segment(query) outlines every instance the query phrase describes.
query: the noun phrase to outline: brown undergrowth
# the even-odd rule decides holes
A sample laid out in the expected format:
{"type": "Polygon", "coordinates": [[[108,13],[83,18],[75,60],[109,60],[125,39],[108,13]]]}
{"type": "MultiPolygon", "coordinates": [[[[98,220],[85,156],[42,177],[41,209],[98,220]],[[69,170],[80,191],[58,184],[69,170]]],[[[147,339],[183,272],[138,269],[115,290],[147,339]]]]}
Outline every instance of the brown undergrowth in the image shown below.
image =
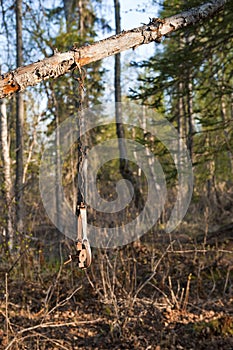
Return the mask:
{"type": "Polygon", "coordinates": [[[233,291],[232,236],[219,234],[217,240],[207,237],[204,241],[200,234],[190,238],[188,234],[177,234],[172,237],[163,233],[147,234],[143,239],[126,247],[112,251],[95,250],[92,267],[87,272],[79,271],[74,264],[64,266],[63,262],[68,254],[67,243],[60,244],[60,256],[50,259],[42,254],[41,248],[30,247],[16,257],[2,260],[1,272],[0,317],[0,348],[5,350],[32,349],[151,349],[218,349],[231,350],[233,346],[233,291]]]}

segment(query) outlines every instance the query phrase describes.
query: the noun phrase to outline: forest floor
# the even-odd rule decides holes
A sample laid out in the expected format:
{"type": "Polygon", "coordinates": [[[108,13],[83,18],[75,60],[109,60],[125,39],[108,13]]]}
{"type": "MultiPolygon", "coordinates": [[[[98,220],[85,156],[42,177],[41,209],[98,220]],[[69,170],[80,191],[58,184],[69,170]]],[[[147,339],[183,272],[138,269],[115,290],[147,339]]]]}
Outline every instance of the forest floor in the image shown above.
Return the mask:
{"type": "Polygon", "coordinates": [[[94,258],[91,269],[87,271],[80,271],[72,264],[65,266],[59,263],[41,262],[40,252],[32,249],[11,264],[16,264],[8,274],[1,267],[0,310],[0,349],[10,350],[17,349],[43,350],[68,349],[145,349],[163,350],[164,349],[233,350],[233,259],[232,252],[233,242],[232,227],[228,228],[207,238],[200,234],[193,239],[183,234],[171,242],[170,237],[165,235],[157,235],[152,244],[145,239],[113,253],[94,251],[94,258]]]}

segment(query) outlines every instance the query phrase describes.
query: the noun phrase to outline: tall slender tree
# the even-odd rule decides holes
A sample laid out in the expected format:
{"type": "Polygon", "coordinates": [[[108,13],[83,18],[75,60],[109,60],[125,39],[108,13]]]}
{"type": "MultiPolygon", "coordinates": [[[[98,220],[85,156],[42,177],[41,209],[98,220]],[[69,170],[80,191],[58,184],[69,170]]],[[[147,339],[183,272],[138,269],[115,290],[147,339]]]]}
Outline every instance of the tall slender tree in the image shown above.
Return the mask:
{"type": "Polygon", "coordinates": [[[10,252],[13,248],[14,236],[14,222],[13,217],[14,219],[13,210],[13,187],[11,173],[11,168],[10,147],[8,131],[8,127],[7,108],[6,99],[2,99],[0,102],[0,130],[1,134],[0,140],[2,151],[3,168],[4,184],[5,206],[6,225],[5,230],[6,228],[6,242],[9,247],[10,252]]]}
{"type": "MultiPolygon", "coordinates": [[[[125,141],[125,134],[123,122],[122,117],[122,112],[120,103],[122,99],[121,86],[121,54],[119,53],[115,55],[114,79],[115,95],[115,108],[116,128],[117,134],[119,147],[120,161],[120,170],[123,176],[128,165],[126,157],[127,155],[125,141]]],[[[119,34],[121,32],[120,5],[120,0],[114,0],[115,18],[116,34],[119,34]]]]}
{"type": "MultiPolygon", "coordinates": [[[[134,189],[134,200],[136,208],[141,209],[143,206],[143,197],[140,190],[140,186],[138,178],[134,175],[132,170],[127,159],[127,150],[125,140],[125,132],[123,120],[122,115],[121,100],[122,102],[121,79],[121,54],[119,53],[115,55],[114,77],[115,97],[115,112],[116,128],[117,138],[118,136],[119,154],[120,158],[119,163],[120,172],[123,178],[127,179],[133,183],[134,189]]],[[[118,35],[121,31],[121,25],[120,4],[120,0],[114,0],[115,17],[116,35],[118,35]]]]}
{"type": "MultiPolygon", "coordinates": [[[[19,233],[23,231],[23,211],[24,213],[23,204],[23,156],[24,146],[23,137],[24,115],[24,108],[23,93],[19,92],[16,98],[16,180],[15,185],[16,207],[16,227],[19,233]]],[[[22,0],[16,0],[16,35],[17,57],[17,66],[23,66],[23,50],[22,27],[22,0]]]]}

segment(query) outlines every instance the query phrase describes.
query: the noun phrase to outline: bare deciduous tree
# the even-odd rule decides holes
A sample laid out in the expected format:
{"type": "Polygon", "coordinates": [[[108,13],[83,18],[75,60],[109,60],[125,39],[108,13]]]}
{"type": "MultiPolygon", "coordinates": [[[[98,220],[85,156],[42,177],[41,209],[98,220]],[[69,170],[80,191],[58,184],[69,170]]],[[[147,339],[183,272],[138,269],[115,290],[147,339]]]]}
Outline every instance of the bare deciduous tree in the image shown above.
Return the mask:
{"type": "Polygon", "coordinates": [[[13,245],[14,232],[13,217],[13,187],[11,177],[11,169],[10,148],[8,130],[7,109],[6,103],[6,99],[2,99],[0,102],[0,142],[2,150],[3,169],[4,183],[4,193],[6,205],[6,240],[8,244],[10,250],[12,249],[13,245]]]}
{"type": "MultiPolygon", "coordinates": [[[[22,232],[23,228],[23,171],[24,173],[23,166],[24,168],[23,161],[23,137],[24,115],[24,107],[23,96],[21,92],[18,92],[16,99],[16,178],[15,187],[16,209],[16,227],[19,232],[22,232]]],[[[20,66],[23,64],[23,52],[22,29],[22,0],[16,0],[16,24],[17,58],[17,65],[20,66]]]]}

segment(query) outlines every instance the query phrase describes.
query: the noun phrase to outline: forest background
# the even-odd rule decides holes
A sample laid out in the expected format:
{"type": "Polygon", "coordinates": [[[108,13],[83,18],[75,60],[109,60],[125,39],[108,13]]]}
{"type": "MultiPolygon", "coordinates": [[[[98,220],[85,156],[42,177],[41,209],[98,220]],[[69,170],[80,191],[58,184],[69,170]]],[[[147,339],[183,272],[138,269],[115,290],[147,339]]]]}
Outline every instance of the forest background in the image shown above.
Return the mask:
{"type": "MultiPolygon", "coordinates": [[[[232,221],[233,207],[233,63],[233,30],[232,19],[233,3],[228,0],[223,11],[209,20],[171,34],[161,42],[143,46],[113,58],[108,58],[88,65],[84,72],[84,89],[80,88],[80,72],[68,74],[55,80],[48,80],[8,99],[1,99],[0,221],[0,347],[4,349],[93,349],[129,349],[233,349],[233,319],[232,221]],[[48,137],[66,118],[75,114],[81,105],[90,108],[100,103],[104,104],[117,98],[124,102],[129,100],[155,110],[172,123],[187,146],[193,166],[194,188],[191,203],[184,219],[174,232],[167,234],[164,229],[176,199],[178,178],[172,157],[162,143],[154,136],[143,131],[144,120],[135,121],[139,127],[132,128],[125,124],[121,130],[125,137],[135,140],[148,149],[159,159],[165,174],[168,193],[163,211],[156,225],[136,242],[111,250],[93,249],[93,262],[89,270],[80,271],[75,264],[63,265],[70,253],[75,253],[75,244],[56,229],[48,218],[41,199],[39,187],[40,160],[48,137]]],[[[52,1],[36,1],[1,1],[1,73],[52,55],[55,49],[61,52],[69,50],[74,44],[80,47],[116,33],[114,18],[119,1],[94,0],[52,1]]],[[[146,179],[134,163],[123,164],[119,159],[108,162],[98,173],[98,189],[103,198],[111,201],[116,197],[115,185],[117,181],[130,175],[136,190],[134,199],[125,212],[115,216],[100,215],[90,208],[88,220],[97,225],[111,227],[115,219],[118,224],[124,224],[137,216],[147,196],[146,179]]],[[[203,3],[199,0],[181,1],[159,1],[147,0],[127,8],[121,4],[121,29],[128,29],[148,22],[153,17],[167,17],[203,3]],[[128,15],[129,23],[123,22],[128,15]]],[[[77,145],[74,145],[61,171],[66,197],[75,212],[77,201],[77,145]]],[[[120,134],[116,124],[112,123],[88,133],[86,141],[90,147],[120,134]]]]}

